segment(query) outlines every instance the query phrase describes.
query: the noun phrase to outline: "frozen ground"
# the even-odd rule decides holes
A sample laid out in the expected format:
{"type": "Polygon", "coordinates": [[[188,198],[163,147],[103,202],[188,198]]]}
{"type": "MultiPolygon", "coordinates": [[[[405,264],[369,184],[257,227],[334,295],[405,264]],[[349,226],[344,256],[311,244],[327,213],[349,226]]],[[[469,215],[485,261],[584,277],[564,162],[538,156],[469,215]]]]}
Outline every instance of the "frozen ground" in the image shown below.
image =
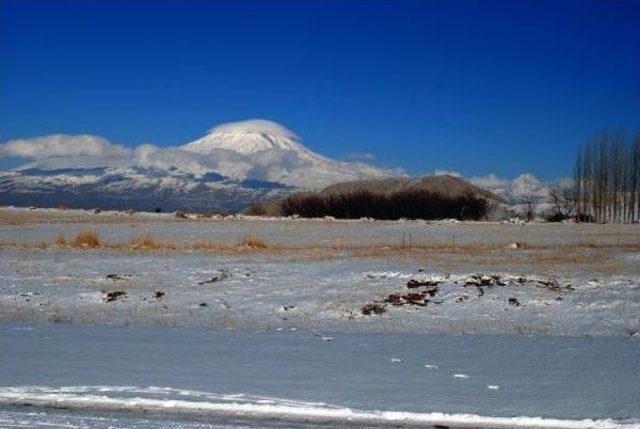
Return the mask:
{"type": "Polygon", "coordinates": [[[303,329],[316,332],[333,331],[481,334],[531,334],[574,336],[637,336],[640,331],[640,225],[529,225],[433,222],[336,222],[317,220],[178,220],[173,215],[103,213],[96,215],[80,211],[0,210],[0,319],[7,321],[39,321],[85,323],[105,323],[256,330],[303,329]],[[130,250],[115,248],[82,249],[38,245],[61,235],[71,240],[76,233],[89,229],[96,231],[104,242],[117,243],[148,234],[163,242],[185,244],[204,241],[232,245],[248,234],[259,235],[275,247],[260,251],[234,250],[130,250]],[[497,275],[501,279],[483,287],[482,276],[497,275]],[[416,288],[406,287],[413,280],[427,282],[416,288]],[[383,309],[363,315],[366,305],[383,309]]]}
{"type": "Polygon", "coordinates": [[[384,304],[386,313],[378,315],[363,315],[362,310],[366,304],[382,301],[392,294],[406,294],[428,288],[408,289],[409,280],[430,276],[416,272],[420,266],[396,261],[360,258],[322,261],[275,260],[271,255],[220,255],[203,252],[182,253],[75,251],[26,251],[4,250],[0,259],[0,317],[5,320],[156,325],[175,327],[196,326],[216,328],[253,330],[298,328],[316,331],[337,331],[461,333],[630,336],[640,330],[640,283],[637,276],[617,275],[595,277],[586,272],[560,277],[557,288],[549,288],[535,282],[536,276],[529,276],[524,284],[516,282],[482,288],[465,284],[473,272],[488,271],[481,267],[476,271],[456,272],[442,282],[436,295],[425,306],[384,304]],[[110,302],[108,293],[125,292],[110,302]],[[106,277],[114,273],[120,277],[113,279],[106,277]]]}
{"type": "Polygon", "coordinates": [[[0,396],[0,427],[17,427],[17,422],[75,427],[210,427],[262,427],[275,419],[299,428],[301,423],[346,426],[428,426],[437,424],[455,427],[640,427],[640,342],[623,339],[498,336],[445,336],[402,334],[366,334],[332,333],[333,341],[325,341],[307,332],[241,332],[127,327],[5,324],[0,325],[3,351],[0,396]],[[58,408],[45,414],[37,405],[58,408]]]}

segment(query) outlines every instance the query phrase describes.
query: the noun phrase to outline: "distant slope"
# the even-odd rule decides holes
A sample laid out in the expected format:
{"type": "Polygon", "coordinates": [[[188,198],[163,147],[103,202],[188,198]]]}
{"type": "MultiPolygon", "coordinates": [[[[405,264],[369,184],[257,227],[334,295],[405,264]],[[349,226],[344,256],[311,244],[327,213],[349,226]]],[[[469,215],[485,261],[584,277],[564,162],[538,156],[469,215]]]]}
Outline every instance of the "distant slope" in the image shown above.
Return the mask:
{"type": "Polygon", "coordinates": [[[53,207],[58,206],[89,209],[96,208],[120,210],[130,208],[143,211],[152,211],[159,207],[164,211],[174,211],[180,209],[199,211],[239,211],[256,202],[276,199],[296,190],[277,183],[247,180],[238,181],[213,173],[209,173],[199,176],[175,170],[166,171],[149,168],[132,167],[128,168],[105,167],[86,169],[56,169],[52,170],[30,169],[0,173],[0,205],[53,207]]]}
{"type": "Polygon", "coordinates": [[[406,190],[419,190],[437,193],[450,197],[457,197],[469,193],[479,196],[485,197],[486,199],[502,203],[508,203],[505,199],[487,190],[474,185],[467,181],[461,178],[448,175],[440,175],[436,176],[430,176],[402,178],[389,178],[357,181],[345,182],[332,185],[327,187],[320,192],[324,194],[342,194],[351,192],[364,190],[372,192],[393,193],[406,190]]]}
{"type": "Polygon", "coordinates": [[[393,178],[345,182],[333,185],[316,192],[303,192],[286,196],[280,200],[257,205],[250,208],[246,213],[258,215],[283,216],[297,215],[302,217],[313,218],[328,216],[345,219],[369,218],[380,219],[438,219],[453,218],[465,220],[475,220],[486,219],[493,214],[495,209],[506,204],[504,199],[488,191],[478,187],[458,177],[445,175],[410,178],[393,178]]]}

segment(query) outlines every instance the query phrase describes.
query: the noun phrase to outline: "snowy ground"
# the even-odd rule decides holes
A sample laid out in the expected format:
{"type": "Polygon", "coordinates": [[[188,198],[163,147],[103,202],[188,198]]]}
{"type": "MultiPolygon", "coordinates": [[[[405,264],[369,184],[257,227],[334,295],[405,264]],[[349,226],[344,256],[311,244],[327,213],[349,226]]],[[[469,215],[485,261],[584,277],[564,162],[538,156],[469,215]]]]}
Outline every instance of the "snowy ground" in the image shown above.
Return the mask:
{"type": "Polygon", "coordinates": [[[640,225],[573,225],[433,222],[389,222],[234,218],[180,219],[168,214],[94,213],[79,211],[0,209],[0,428],[31,427],[297,428],[351,426],[640,428],[640,225]],[[101,243],[93,249],[74,245],[76,234],[89,230],[96,233],[101,243]],[[246,235],[262,238],[263,247],[240,244],[246,235]],[[141,248],[139,237],[154,238],[141,248]]]}
{"type": "Polygon", "coordinates": [[[0,248],[0,319],[7,321],[39,321],[85,323],[106,323],[256,330],[292,329],[374,332],[628,336],[638,335],[640,328],[640,225],[581,225],[394,222],[342,222],[286,220],[219,220],[181,221],[170,215],[137,214],[132,216],[114,214],[94,215],[86,212],[24,211],[26,222],[16,222],[16,210],[0,213],[0,243],[13,243],[0,248]],[[80,231],[94,229],[103,241],[114,243],[151,233],[157,240],[175,243],[207,241],[232,245],[247,234],[258,235],[278,247],[262,251],[168,250],[125,250],[114,248],[83,249],[50,247],[38,248],[38,243],[63,235],[70,239],[80,231]],[[425,284],[409,289],[412,279],[425,284]],[[481,276],[499,275],[498,281],[485,279],[481,276]],[[378,311],[362,313],[368,304],[378,311]]]}

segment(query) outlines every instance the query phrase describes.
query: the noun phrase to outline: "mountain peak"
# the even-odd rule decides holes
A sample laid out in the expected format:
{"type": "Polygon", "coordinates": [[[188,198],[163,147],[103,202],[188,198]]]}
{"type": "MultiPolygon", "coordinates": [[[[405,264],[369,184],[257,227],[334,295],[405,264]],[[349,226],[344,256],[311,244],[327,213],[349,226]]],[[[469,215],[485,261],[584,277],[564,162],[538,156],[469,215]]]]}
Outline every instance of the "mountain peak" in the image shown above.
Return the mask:
{"type": "Polygon", "coordinates": [[[260,151],[277,149],[297,152],[306,151],[299,138],[295,133],[283,126],[271,121],[259,119],[252,119],[243,121],[221,124],[209,130],[208,134],[202,138],[180,147],[184,150],[201,153],[207,153],[217,149],[224,149],[233,151],[243,154],[252,154],[260,151]]]}
{"type": "Polygon", "coordinates": [[[298,139],[298,137],[295,133],[283,126],[275,122],[262,119],[248,119],[250,120],[245,120],[220,124],[210,129],[207,135],[219,133],[258,133],[256,134],[266,133],[298,139]]]}

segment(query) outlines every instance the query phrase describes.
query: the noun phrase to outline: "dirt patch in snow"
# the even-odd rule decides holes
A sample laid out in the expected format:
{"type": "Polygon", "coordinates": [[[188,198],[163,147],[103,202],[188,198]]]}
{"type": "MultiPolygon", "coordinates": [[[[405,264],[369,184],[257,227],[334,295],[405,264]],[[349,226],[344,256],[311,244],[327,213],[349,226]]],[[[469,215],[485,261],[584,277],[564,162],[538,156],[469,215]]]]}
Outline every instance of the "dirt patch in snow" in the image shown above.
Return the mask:
{"type": "MultiPolygon", "coordinates": [[[[407,305],[425,307],[431,302],[442,305],[442,301],[433,301],[434,297],[441,292],[443,286],[467,288],[472,286],[478,290],[478,297],[484,297],[486,288],[501,287],[513,287],[524,285],[536,287],[541,287],[554,292],[569,291],[574,290],[570,285],[560,286],[557,280],[553,279],[534,276],[519,276],[507,274],[474,274],[470,276],[461,276],[453,277],[449,274],[443,275],[428,275],[420,272],[408,280],[405,285],[408,292],[393,293],[381,299],[365,304],[361,309],[361,313],[367,316],[384,314],[387,310],[387,306],[400,307],[407,305]]],[[[455,303],[463,303],[469,299],[468,294],[462,294],[455,299],[455,303]]],[[[521,305],[517,298],[509,297],[507,301],[509,305],[517,307],[521,305]]],[[[368,278],[388,278],[390,277],[373,277],[369,275],[364,275],[368,278]]],[[[399,274],[390,278],[402,278],[404,276],[399,274]]]]}
{"type": "Polygon", "coordinates": [[[213,276],[205,280],[200,281],[199,280],[198,285],[202,285],[206,284],[215,283],[221,281],[230,277],[231,275],[230,271],[227,269],[221,269],[213,276]]]}
{"type": "Polygon", "coordinates": [[[127,296],[125,291],[121,291],[117,290],[119,291],[114,291],[108,292],[105,294],[104,301],[107,302],[112,302],[116,301],[121,297],[127,296]]]}

